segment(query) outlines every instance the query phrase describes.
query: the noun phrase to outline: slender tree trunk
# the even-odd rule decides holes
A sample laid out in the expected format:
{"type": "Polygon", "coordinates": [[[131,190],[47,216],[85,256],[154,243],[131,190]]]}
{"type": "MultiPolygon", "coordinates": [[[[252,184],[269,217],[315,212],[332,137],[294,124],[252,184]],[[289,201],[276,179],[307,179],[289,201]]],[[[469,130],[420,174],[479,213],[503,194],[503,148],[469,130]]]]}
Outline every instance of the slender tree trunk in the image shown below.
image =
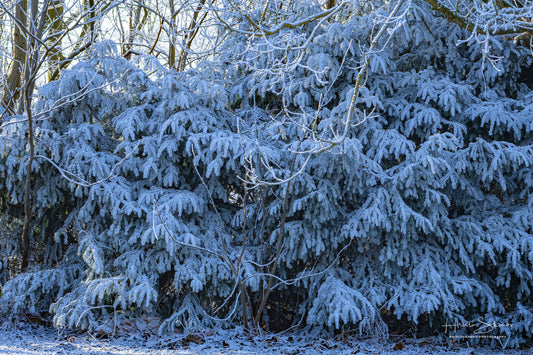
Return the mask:
{"type": "Polygon", "coordinates": [[[91,44],[95,42],[97,36],[95,23],[97,16],[95,5],[95,0],[84,0],[83,4],[84,10],[87,14],[86,18],[87,24],[83,26],[83,33],[88,35],[87,43],[91,44]]]}
{"type": "Polygon", "coordinates": [[[35,38],[39,37],[37,21],[38,21],[38,0],[31,0],[30,4],[31,14],[29,30],[32,36],[29,37],[28,50],[26,57],[24,75],[25,76],[23,100],[24,104],[23,108],[26,112],[28,127],[28,140],[29,152],[26,170],[24,201],[24,224],[21,243],[21,257],[22,255],[21,268],[23,272],[29,265],[30,243],[30,233],[32,217],[32,200],[31,195],[32,165],[34,158],[34,131],[31,105],[34,83],[34,72],[36,64],[39,59],[39,55],[35,38]]]}
{"type": "Polygon", "coordinates": [[[6,86],[2,97],[1,104],[4,108],[5,112],[9,114],[14,114],[16,103],[20,96],[21,81],[24,64],[26,62],[27,48],[27,40],[24,32],[27,28],[27,22],[28,0],[20,0],[17,4],[15,10],[15,21],[13,37],[13,59],[7,79],[6,86]]]}
{"type": "Polygon", "coordinates": [[[128,40],[123,49],[123,55],[128,61],[131,57],[134,42],[137,34],[140,28],[140,18],[142,7],[140,4],[135,10],[135,12],[130,11],[129,27],[129,31],[128,40]]]}
{"type": "MultiPolygon", "coordinates": [[[[56,80],[59,76],[62,70],[66,68],[74,59],[84,51],[91,47],[91,46],[96,40],[97,34],[95,22],[98,15],[94,0],[83,0],[83,8],[85,20],[79,37],[68,57],[67,57],[59,62],[58,67],[49,77],[49,81],[56,80]]],[[[109,3],[103,7],[106,8],[109,3]]]]}
{"type": "MultiPolygon", "coordinates": [[[[277,244],[276,252],[274,256],[272,267],[269,271],[270,276],[268,280],[266,290],[261,295],[260,300],[260,304],[256,312],[254,319],[254,327],[258,329],[263,313],[264,309],[266,305],[272,289],[274,278],[273,276],[276,275],[277,270],[280,256],[282,251],[283,242],[282,240],[285,229],[286,220],[289,201],[289,195],[292,179],[287,182],[287,183],[283,205],[282,214],[279,230],[277,236],[278,237],[277,244]]],[[[290,175],[292,177],[294,173],[295,166],[296,160],[296,156],[293,158],[290,175]]]]}
{"type": "Polygon", "coordinates": [[[169,36],[169,68],[173,68],[175,64],[176,60],[176,50],[174,41],[175,41],[175,24],[177,13],[176,15],[174,0],[169,0],[169,5],[171,13],[171,24],[169,36]]]}
{"type": "MultiPolygon", "coordinates": [[[[63,21],[64,8],[60,0],[53,0],[47,10],[48,21],[49,21],[52,33],[53,35],[58,34],[65,29],[65,25],[63,21]]],[[[53,80],[54,74],[60,68],[60,64],[65,58],[61,50],[61,45],[59,44],[51,49],[48,61],[48,79],[49,81],[53,80]]],[[[53,44],[56,40],[56,36],[50,38],[49,44],[53,44]]]]}
{"type": "Polygon", "coordinates": [[[205,18],[205,15],[199,23],[198,21],[198,17],[203,8],[205,4],[206,0],[200,0],[200,2],[193,14],[193,17],[190,23],[185,36],[183,40],[183,45],[178,62],[177,69],[179,71],[183,71],[185,68],[189,52],[191,48],[194,39],[199,30],[197,26],[201,25],[201,24],[205,18]]]}
{"type": "Polygon", "coordinates": [[[26,171],[24,202],[24,215],[25,213],[22,241],[21,256],[22,256],[21,268],[23,272],[29,266],[29,257],[30,245],[29,240],[32,217],[31,183],[32,176],[31,172],[31,168],[34,158],[34,146],[33,133],[34,129],[33,124],[33,120],[31,108],[31,99],[28,94],[25,99],[25,103],[28,122],[28,137],[29,153],[26,171]]]}

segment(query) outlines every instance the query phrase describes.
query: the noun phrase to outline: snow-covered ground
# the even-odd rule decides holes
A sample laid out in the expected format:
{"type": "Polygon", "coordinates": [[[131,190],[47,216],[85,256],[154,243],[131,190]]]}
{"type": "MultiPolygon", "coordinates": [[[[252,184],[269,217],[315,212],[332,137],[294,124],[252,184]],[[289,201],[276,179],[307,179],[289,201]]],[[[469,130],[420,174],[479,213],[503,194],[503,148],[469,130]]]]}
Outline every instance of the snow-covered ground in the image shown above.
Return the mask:
{"type": "Polygon", "coordinates": [[[252,338],[239,331],[228,331],[206,332],[185,335],[180,334],[164,337],[151,336],[145,339],[139,332],[111,339],[98,339],[91,335],[62,332],[44,327],[26,326],[18,327],[5,325],[0,328],[0,354],[107,354],[111,355],[128,354],[294,354],[396,354],[400,355],[415,354],[460,354],[464,355],[505,354],[513,355],[524,354],[533,354],[531,350],[527,351],[480,348],[456,343],[437,343],[432,339],[398,339],[391,341],[376,339],[354,339],[335,340],[317,339],[313,340],[293,334],[276,335],[266,334],[252,338]]]}

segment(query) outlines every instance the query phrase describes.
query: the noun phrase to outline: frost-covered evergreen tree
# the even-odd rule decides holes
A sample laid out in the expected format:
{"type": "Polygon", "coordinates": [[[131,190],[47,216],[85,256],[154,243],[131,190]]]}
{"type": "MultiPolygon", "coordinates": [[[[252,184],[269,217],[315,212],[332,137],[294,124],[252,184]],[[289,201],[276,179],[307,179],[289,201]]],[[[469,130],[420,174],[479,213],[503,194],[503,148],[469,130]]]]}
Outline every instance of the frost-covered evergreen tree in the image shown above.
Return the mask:
{"type": "MultiPolygon", "coordinates": [[[[371,45],[375,21],[385,14],[375,12],[346,18],[341,14],[323,29],[310,26],[316,37],[310,39],[305,27],[280,32],[277,38],[242,40],[241,53],[226,60],[239,62],[242,73],[233,93],[243,102],[238,113],[245,119],[260,106],[269,112],[273,121],[271,134],[285,147],[261,179],[275,181],[273,172],[282,177],[294,175],[289,189],[287,221],[282,236],[272,232],[269,243],[283,246],[279,276],[290,279],[304,277],[296,286],[279,289],[280,298],[297,293],[298,312],[310,323],[335,328],[359,322],[361,328],[379,325],[379,313],[422,323],[438,331],[446,320],[476,321],[481,316],[487,323],[510,324],[493,332],[510,336],[515,343],[531,337],[533,329],[531,288],[533,255],[532,174],[533,92],[522,73],[532,66],[530,51],[495,37],[473,37],[430,11],[428,4],[413,2],[405,23],[390,39],[384,38],[370,58],[369,72],[359,93],[356,115],[345,132],[357,72],[371,45]],[[273,42],[280,49],[269,50],[273,42]],[[327,269],[319,275],[305,276],[327,269]]],[[[268,215],[265,230],[272,231],[280,224],[285,184],[267,190],[261,213],[268,215]]]]}
{"type": "MultiPolygon", "coordinates": [[[[37,136],[42,152],[39,169],[41,188],[35,192],[37,214],[66,215],[57,229],[43,231],[43,241],[57,249],[64,245],[74,249],[86,265],[75,281],[65,281],[65,276],[39,279],[35,276],[51,272],[49,268],[19,275],[2,288],[3,305],[15,311],[27,308],[32,309],[38,298],[31,292],[23,297],[23,289],[41,288],[49,297],[42,301],[47,308],[51,297],[55,298],[50,310],[55,314],[54,323],[58,326],[92,328],[97,325],[96,319],[122,310],[134,314],[156,311],[170,317],[165,326],[201,324],[202,305],[210,305],[214,296],[222,299],[231,293],[236,271],[228,268],[236,254],[230,221],[238,207],[239,172],[242,165],[243,140],[236,132],[236,121],[225,111],[226,95],[214,72],[181,74],[166,71],[153,60],[145,63],[153,78],[123,59],[118,59],[114,46],[104,42],[92,59],[79,64],[63,74],[61,79],[42,88],[38,107],[44,120],[37,136]]],[[[22,152],[15,150],[21,124],[12,122],[4,140],[4,158],[8,162],[22,152]]],[[[58,260],[70,268],[72,262],[55,251],[51,259],[37,260],[50,268],[58,260]]],[[[22,187],[10,185],[12,170],[5,170],[7,192],[16,193],[22,187]]],[[[35,235],[43,221],[35,217],[35,235]]],[[[21,159],[12,169],[21,171],[21,159]]],[[[6,234],[7,240],[16,240],[16,235],[6,234]]],[[[21,202],[13,198],[11,203],[21,202]]]]}
{"type": "Polygon", "coordinates": [[[93,328],[119,313],[132,317],[149,311],[165,318],[160,331],[203,325],[230,324],[233,320],[279,329],[297,321],[328,331],[354,326],[363,331],[386,331],[384,320],[393,325],[390,315],[440,332],[446,319],[475,320],[513,324],[495,331],[511,336],[515,345],[529,338],[533,330],[532,273],[533,254],[532,165],[533,95],[521,72],[531,67],[532,57],[526,49],[496,37],[473,37],[445,19],[432,13],[428,5],[419,1],[403,5],[404,16],[372,48],[377,24],[383,23],[389,12],[357,5],[324,11],[312,1],[288,8],[259,9],[247,16],[237,12],[221,18],[230,30],[215,61],[198,65],[194,70],[178,73],[163,69],[151,56],[134,63],[121,59],[107,41],[95,49],[93,55],[39,90],[36,165],[34,169],[33,269],[15,277],[26,155],[23,117],[13,117],[0,131],[0,206],[2,215],[0,255],[1,311],[51,310],[56,326],[93,328]],[[277,22],[307,19],[296,26],[280,26],[277,22]],[[254,20],[262,23],[263,31],[255,36],[254,20]],[[359,90],[355,107],[351,104],[355,87],[359,90]],[[366,75],[357,75],[367,65],[366,75]]]}

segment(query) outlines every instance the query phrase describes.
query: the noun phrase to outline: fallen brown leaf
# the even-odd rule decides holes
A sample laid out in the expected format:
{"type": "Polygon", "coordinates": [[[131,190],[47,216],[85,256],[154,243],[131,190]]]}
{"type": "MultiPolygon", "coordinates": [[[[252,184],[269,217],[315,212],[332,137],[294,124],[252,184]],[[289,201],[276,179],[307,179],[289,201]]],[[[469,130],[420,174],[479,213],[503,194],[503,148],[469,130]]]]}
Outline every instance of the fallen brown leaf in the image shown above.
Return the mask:
{"type": "Polygon", "coordinates": [[[398,343],[394,345],[393,350],[397,351],[402,350],[405,348],[404,344],[402,342],[398,342],[398,343]]]}
{"type": "Polygon", "coordinates": [[[201,344],[205,343],[205,339],[199,335],[197,334],[189,334],[183,341],[184,344],[187,345],[191,343],[191,342],[197,344],[201,344]]]}

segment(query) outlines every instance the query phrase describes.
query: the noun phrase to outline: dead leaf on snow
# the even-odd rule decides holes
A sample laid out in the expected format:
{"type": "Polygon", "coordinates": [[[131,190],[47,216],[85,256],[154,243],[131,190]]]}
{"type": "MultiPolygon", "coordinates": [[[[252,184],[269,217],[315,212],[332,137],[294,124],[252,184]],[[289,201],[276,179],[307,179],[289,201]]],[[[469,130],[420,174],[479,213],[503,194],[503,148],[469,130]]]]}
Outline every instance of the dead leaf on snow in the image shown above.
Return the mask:
{"type": "Polygon", "coordinates": [[[425,339],[420,339],[420,342],[417,344],[420,346],[426,346],[431,345],[435,342],[430,338],[423,338],[425,339]]]}
{"type": "Polygon", "coordinates": [[[185,345],[189,345],[191,342],[197,344],[203,344],[205,343],[205,339],[199,335],[197,334],[190,334],[185,338],[183,340],[183,344],[185,345]]]}
{"type": "Polygon", "coordinates": [[[28,314],[24,314],[24,316],[28,322],[34,325],[41,325],[43,326],[48,324],[48,322],[38,314],[34,314],[26,313],[28,314]]]}
{"type": "Polygon", "coordinates": [[[394,345],[393,350],[397,351],[402,350],[405,348],[404,344],[402,342],[398,342],[398,343],[394,345]]]}

